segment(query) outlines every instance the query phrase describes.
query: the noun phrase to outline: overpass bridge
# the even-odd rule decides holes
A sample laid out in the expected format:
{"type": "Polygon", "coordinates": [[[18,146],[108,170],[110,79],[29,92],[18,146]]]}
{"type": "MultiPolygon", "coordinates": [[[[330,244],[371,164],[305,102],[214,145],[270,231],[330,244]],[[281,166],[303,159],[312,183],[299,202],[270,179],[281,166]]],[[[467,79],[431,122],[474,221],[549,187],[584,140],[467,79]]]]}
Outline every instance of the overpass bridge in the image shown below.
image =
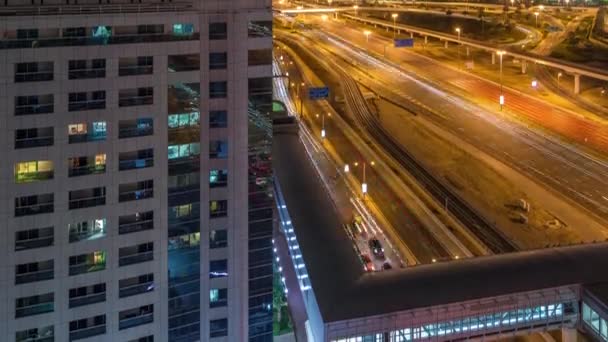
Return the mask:
{"type": "MultiPolygon", "coordinates": [[[[574,63],[567,62],[550,57],[538,56],[530,53],[515,51],[508,49],[503,50],[493,45],[483,43],[479,41],[471,40],[464,38],[459,39],[456,35],[438,32],[409,25],[399,24],[383,20],[363,17],[358,15],[347,14],[356,10],[351,7],[322,7],[320,8],[309,8],[289,9],[279,10],[279,12],[287,14],[296,14],[300,13],[305,14],[338,13],[343,12],[342,16],[353,21],[384,28],[393,29],[410,33],[412,38],[416,35],[423,37],[426,45],[429,37],[443,41],[446,48],[452,43],[458,44],[488,52],[492,57],[492,63],[496,63],[496,56],[500,53],[514,57],[521,60],[521,67],[522,73],[526,73],[528,63],[533,63],[547,66],[572,75],[574,79],[574,94],[580,93],[580,77],[583,76],[604,81],[608,81],[608,72],[604,70],[574,63]]],[[[367,11],[394,12],[404,12],[409,10],[407,8],[377,7],[357,7],[357,12],[367,11]]]]}
{"type": "Polygon", "coordinates": [[[291,262],[298,271],[297,275],[308,319],[308,340],[316,342],[378,342],[488,340],[562,328],[564,342],[575,342],[577,329],[598,341],[608,341],[608,271],[608,243],[602,243],[513,253],[418,266],[373,273],[365,272],[342,227],[342,223],[298,136],[297,124],[276,122],[273,128],[273,166],[275,174],[275,195],[280,227],[288,242],[291,259],[282,262],[291,262]]]}

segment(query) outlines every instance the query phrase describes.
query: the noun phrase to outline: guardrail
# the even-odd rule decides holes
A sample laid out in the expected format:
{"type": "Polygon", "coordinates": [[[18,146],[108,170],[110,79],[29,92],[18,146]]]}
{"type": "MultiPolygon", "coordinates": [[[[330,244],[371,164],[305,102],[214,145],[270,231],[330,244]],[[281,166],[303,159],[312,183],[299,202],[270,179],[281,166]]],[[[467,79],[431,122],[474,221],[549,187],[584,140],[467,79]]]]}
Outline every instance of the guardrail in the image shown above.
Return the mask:
{"type": "Polygon", "coordinates": [[[95,5],[52,5],[30,6],[15,6],[5,7],[0,9],[0,16],[28,16],[51,15],[77,15],[104,14],[127,13],[145,13],[189,11],[193,9],[192,3],[186,2],[179,2],[175,3],[171,2],[169,3],[147,4],[127,4],[113,5],[109,4],[95,5]]]}

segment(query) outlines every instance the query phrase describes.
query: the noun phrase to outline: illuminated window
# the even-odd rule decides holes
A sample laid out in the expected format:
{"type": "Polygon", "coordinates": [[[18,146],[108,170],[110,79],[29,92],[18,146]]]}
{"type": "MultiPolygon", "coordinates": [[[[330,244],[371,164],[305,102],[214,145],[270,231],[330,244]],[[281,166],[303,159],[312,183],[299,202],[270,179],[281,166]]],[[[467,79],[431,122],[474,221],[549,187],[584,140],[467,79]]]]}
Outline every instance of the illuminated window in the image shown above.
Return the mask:
{"type": "Polygon", "coordinates": [[[194,31],[194,27],[193,24],[173,24],[173,34],[177,36],[185,36],[192,35],[194,31]]]}
{"type": "Polygon", "coordinates": [[[172,159],[183,158],[198,155],[200,154],[200,143],[191,143],[189,144],[172,145],[168,146],[168,159],[172,159]]]}
{"type": "Polygon", "coordinates": [[[43,180],[52,179],[54,174],[52,161],[27,161],[15,164],[14,174],[16,183],[22,183],[33,182],[43,180]]]}
{"type": "Polygon", "coordinates": [[[78,124],[70,124],[68,127],[69,135],[77,135],[86,134],[87,132],[87,125],[84,123],[80,123],[78,124]]]}
{"type": "Polygon", "coordinates": [[[190,113],[176,114],[169,115],[168,120],[168,128],[178,128],[194,126],[198,126],[200,122],[200,116],[199,112],[194,112],[190,113]]]}
{"type": "Polygon", "coordinates": [[[105,167],[106,161],[106,154],[99,154],[95,155],[95,165],[98,166],[104,165],[105,167]]]}
{"type": "Polygon", "coordinates": [[[184,204],[186,205],[182,205],[174,207],[171,209],[174,211],[176,219],[177,218],[191,215],[192,211],[192,204],[184,204]]]}
{"type": "Polygon", "coordinates": [[[210,300],[209,300],[211,309],[212,308],[226,306],[227,304],[227,289],[223,289],[213,288],[214,289],[210,289],[210,300]]]}

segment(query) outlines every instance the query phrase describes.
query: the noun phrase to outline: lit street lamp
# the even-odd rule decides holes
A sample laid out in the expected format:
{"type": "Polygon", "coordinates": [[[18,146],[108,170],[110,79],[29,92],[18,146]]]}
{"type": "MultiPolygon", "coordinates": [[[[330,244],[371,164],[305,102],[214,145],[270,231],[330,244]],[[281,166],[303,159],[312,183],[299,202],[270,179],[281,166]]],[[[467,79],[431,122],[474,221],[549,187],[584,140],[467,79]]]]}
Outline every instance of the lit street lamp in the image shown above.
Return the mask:
{"type": "Polygon", "coordinates": [[[321,16],[321,18],[324,22],[325,21],[328,19],[328,16],[324,14],[321,16]]]}
{"type": "Polygon", "coordinates": [[[394,25],[393,26],[394,30],[393,35],[393,39],[395,39],[396,35],[396,19],[398,16],[398,14],[397,13],[393,13],[392,15],[391,13],[391,16],[393,20],[394,25]]]}
{"type": "Polygon", "coordinates": [[[559,91],[560,85],[560,79],[563,75],[562,72],[558,72],[557,77],[557,87],[559,91]]]}
{"type": "Polygon", "coordinates": [[[369,37],[371,33],[371,31],[367,30],[366,30],[363,32],[366,37],[366,42],[369,43],[369,37]]]}
{"type": "Polygon", "coordinates": [[[540,13],[538,12],[534,12],[535,18],[536,27],[538,27],[538,18],[540,13]]]}
{"type": "Polygon", "coordinates": [[[510,0],[512,8],[514,5],[514,1],[516,0],[510,0]]]}
{"type": "Polygon", "coordinates": [[[460,43],[461,37],[461,30],[458,26],[455,30],[457,32],[458,36],[458,43],[459,41],[458,50],[458,62],[460,65],[460,51],[461,41],[460,43]]]}
{"type": "Polygon", "coordinates": [[[504,104],[503,85],[503,78],[502,74],[503,66],[502,68],[503,55],[506,54],[506,51],[502,50],[500,50],[495,53],[499,56],[500,70],[500,95],[499,99],[500,107],[501,111],[504,104]]]}
{"type": "MultiPolygon", "coordinates": [[[[368,185],[366,182],[366,167],[367,163],[363,161],[362,181],[361,185],[361,189],[364,199],[368,191],[368,185]]],[[[346,173],[350,172],[350,168],[348,164],[345,164],[344,168],[344,172],[346,173]]],[[[375,164],[374,160],[369,163],[372,166],[376,165],[375,164]]],[[[354,165],[356,168],[359,164],[360,163],[356,162],[355,161],[354,165]]]]}
{"type": "Polygon", "coordinates": [[[357,12],[359,7],[358,5],[354,5],[353,8],[355,11],[355,16],[358,16],[357,12]]]}

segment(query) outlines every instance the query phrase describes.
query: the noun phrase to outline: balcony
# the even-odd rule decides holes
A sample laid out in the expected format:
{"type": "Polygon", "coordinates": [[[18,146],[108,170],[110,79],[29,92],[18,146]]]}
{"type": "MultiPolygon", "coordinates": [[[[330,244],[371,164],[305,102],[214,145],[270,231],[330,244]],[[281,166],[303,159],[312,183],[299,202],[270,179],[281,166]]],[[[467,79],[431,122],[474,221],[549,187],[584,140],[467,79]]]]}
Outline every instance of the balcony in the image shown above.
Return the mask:
{"type": "Polygon", "coordinates": [[[119,291],[119,298],[122,298],[136,295],[153,291],[154,289],[154,281],[151,281],[143,283],[126,286],[120,286],[119,291]]]}
{"type": "Polygon", "coordinates": [[[148,119],[144,121],[140,119],[137,123],[132,125],[128,124],[121,125],[119,122],[119,139],[129,138],[136,137],[148,136],[153,134],[153,126],[152,119],[148,119]]]}
{"type": "Polygon", "coordinates": [[[53,268],[49,268],[51,269],[47,269],[34,272],[30,272],[21,274],[17,274],[15,277],[15,284],[22,284],[41,281],[54,279],[54,272],[53,268]]]}
{"type": "Polygon", "coordinates": [[[73,331],[70,331],[69,336],[69,340],[72,341],[87,338],[94,336],[101,335],[106,333],[106,327],[105,323],[103,324],[73,331]]]}
{"type": "Polygon", "coordinates": [[[36,315],[52,312],[54,311],[54,305],[53,301],[48,303],[42,303],[34,305],[16,308],[15,313],[15,318],[19,318],[24,317],[36,315]]]}
{"type": "Polygon", "coordinates": [[[153,65],[128,65],[122,66],[123,65],[119,66],[119,76],[127,76],[144,75],[153,74],[153,65]]]}
{"type": "Polygon", "coordinates": [[[70,191],[69,196],[69,210],[78,209],[96,206],[105,205],[106,201],[105,192],[105,187],[101,187],[97,188],[87,189],[80,190],[70,191]]]}
{"type": "Polygon", "coordinates": [[[80,101],[70,101],[68,104],[68,111],[80,111],[100,109],[105,109],[106,107],[106,102],[105,97],[104,99],[100,99],[80,101]]]}
{"type": "Polygon", "coordinates": [[[152,251],[148,251],[146,252],[138,253],[129,255],[121,256],[119,258],[119,267],[127,266],[130,265],[149,261],[153,260],[154,256],[154,252],[152,251]]]}
{"type": "Polygon", "coordinates": [[[18,104],[15,105],[15,115],[17,116],[24,115],[45,114],[54,112],[54,105],[51,101],[51,103],[27,104],[20,105],[18,104]]]}
{"type": "Polygon", "coordinates": [[[72,308],[87,305],[96,303],[103,302],[106,300],[106,292],[101,292],[103,293],[95,293],[83,296],[75,297],[69,299],[69,308],[72,308]]]}
{"type": "Polygon", "coordinates": [[[35,238],[19,240],[15,241],[15,251],[20,251],[30,249],[40,248],[54,245],[54,236],[50,235],[51,236],[46,236],[35,238]]]}
{"type": "Polygon", "coordinates": [[[103,133],[79,134],[73,134],[69,135],[69,137],[68,141],[70,144],[75,143],[81,143],[88,142],[101,141],[106,140],[107,135],[104,131],[103,133]]]}
{"type": "Polygon", "coordinates": [[[72,265],[69,266],[69,275],[71,276],[88,273],[91,273],[104,270],[105,270],[106,267],[105,260],[104,258],[103,262],[94,263],[94,262],[72,265]]]}
{"type": "Polygon", "coordinates": [[[22,172],[17,172],[15,175],[15,183],[26,183],[53,179],[54,175],[54,170],[49,170],[42,171],[22,172]]]}
{"type": "Polygon", "coordinates": [[[92,164],[80,166],[73,166],[69,167],[68,172],[68,177],[74,177],[88,175],[105,173],[106,169],[106,163],[102,164],[92,164]]]}
{"type": "Polygon", "coordinates": [[[154,197],[153,196],[153,188],[148,188],[144,189],[141,189],[137,190],[120,192],[119,195],[119,202],[123,202],[130,201],[145,199],[154,197]]]}
{"type": "Polygon", "coordinates": [[[121,330],[141,325],[151,323],[153,322],[154,315],[152,311],[148,313],[143,313],[140,315],[134,317],[119,319],[119,330],[121,330]]]}
{"type": "Polygon", "coordinates": [[[153,96],[151,95],[144,95],[146,96],[141,96],[123,97],[119,98],[119,107],[135,106],[144,105],[152,105],[153,103],[153,96]]]}
{"type": "Polygon", "coordinates": [[[14,80],[15,83],[29,82],[33,82],[52,81],[54,78],[53,70],[51,69],[50,71],[28,72],[19,73],[15,73],[14,80]]]}
{"type": "Polygon", "coordinates": [[[105,67],[103,68],[93,68],[75,69],[71,69],[68,73],[68,77],[70,80],[75,79],[81,79],[102,78],[106,78],[106,71],[105,67]]]}
{"type": "Polygon", "coordinates": [[[141,219],[136,219],[130,220],[119,218],[119,234],[127,234],[146,230],[150,230],[154,228],[153,216],[151,214],[147,216],[145,212],[141,219]]]}
{"type": "Polygon", "coordinates": [[[31,196],[26,199],[22,203],[21,198],[15,199],[15,217],[19,217],[24,216],[41,214],[48,213],[52,213],[54,210],[54,198],[52,195],[48,196],[31,196]]]}
{"type": "Polygon", "coordinates": [[[148,158],[135,159],[125,160],[120,160],[119,163],[119,170],[121,171],[135,169],[139,169],[143,168],[152,167],[154,164],[154,159],[155,158],[152,157],[148,158]]]}
{"type": "Polygon", "coordinates": [[[43,136],[28,138],[15,138],[15,149],[30,148],[48,146],[52,146],[54,143],[54,137],[52,134],[48,136],[43,136]]]}

